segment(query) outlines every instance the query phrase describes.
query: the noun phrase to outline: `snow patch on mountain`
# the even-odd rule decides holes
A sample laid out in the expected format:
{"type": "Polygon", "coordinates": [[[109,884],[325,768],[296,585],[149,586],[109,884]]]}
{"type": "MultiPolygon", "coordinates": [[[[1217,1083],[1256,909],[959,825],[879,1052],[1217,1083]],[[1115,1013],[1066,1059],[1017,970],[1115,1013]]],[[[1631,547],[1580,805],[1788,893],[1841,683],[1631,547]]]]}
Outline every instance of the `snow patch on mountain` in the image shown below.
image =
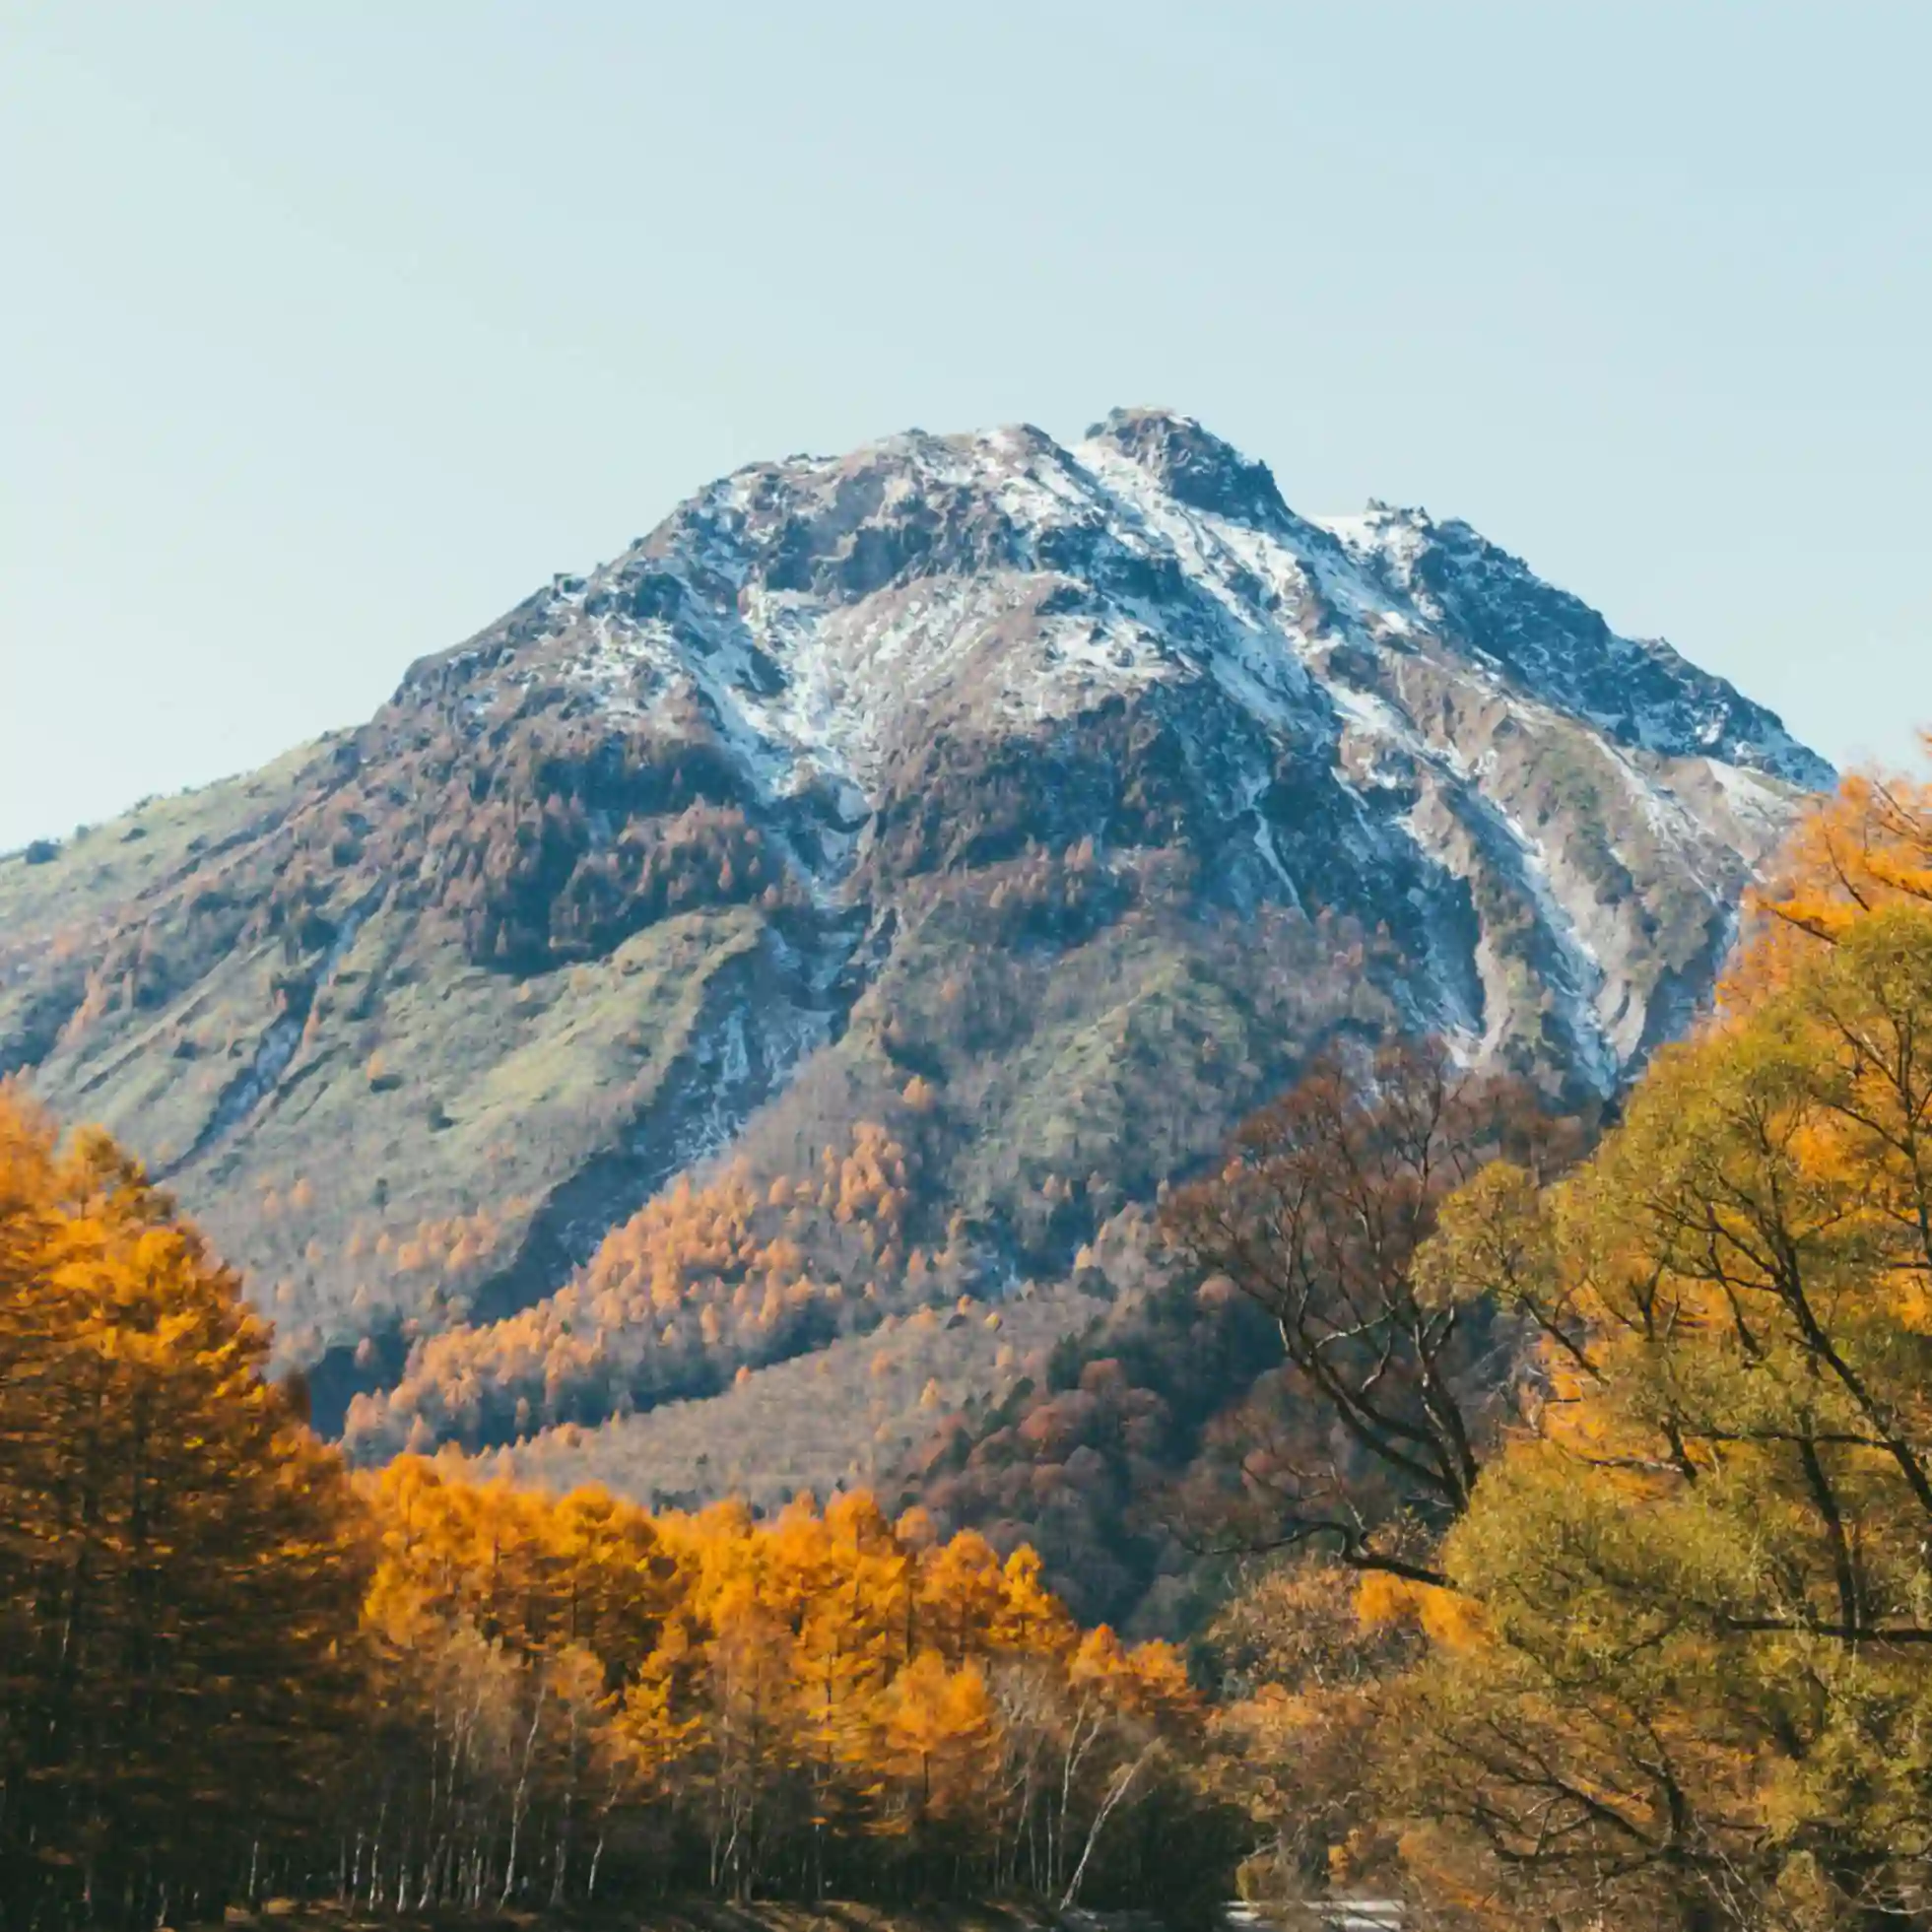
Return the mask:
{"type": "MultiPolygon", "coordinates": [[[[1432,893],[1512,893],[1528,909],[1547,1002],[1591,1086],[1612,1085],[1646,1033],[1630,909],[1604,899],[1606,869],[1675,866],[1719,920],[1805,792],[1832,774],[1771,715],[1656,640],[1631,639],[1462,523],[1373,501],[1358,515],[1305,518],[1288,506],[1269,472],[1187,418],[1157,410],[1118,410],[1068,448],[1028,425],[945,437],[910,432],[849,454],[752,466],[709,487],[608,566],[553,584],[498,629],[515,644],[487,686],[560,678],[623,730],[709,733],[742,772],[747,794],[775,810],[806,792],[834,801],[836,827],[814,843],[813,896],[830,904],[902,758],[950,733],[992,739],[1062,727],[1115,704],[1161,702],[1210,813],[1241,826],[1261,891],[1299,908],[1339,859],[1363,881],[1421,879],[1400,891],[1419,944],[1446,931],[1432,893]],[[1458,813],[1409,809],[1417,787],[1463,798],[1492,833],[1453,832],[1458,813]],[[1320,779],[1348,800],[1320,823],[1299,818],[1320,779]],[[1578,814],[1590,819],[1588,863],[1566,847],[1578,814]],[[1520,815],[1531,792],[1551,825],[1532,828],[1520,815]],[[1560,777],[1581,758],[1596,776],[1560,777]]],[[[1494,1043],[1508,1015],[1463,1016],[1494,1043]]],[[[1462,997],[1444,984],[1426,998],[1453,1011],[1462,997]]]]}

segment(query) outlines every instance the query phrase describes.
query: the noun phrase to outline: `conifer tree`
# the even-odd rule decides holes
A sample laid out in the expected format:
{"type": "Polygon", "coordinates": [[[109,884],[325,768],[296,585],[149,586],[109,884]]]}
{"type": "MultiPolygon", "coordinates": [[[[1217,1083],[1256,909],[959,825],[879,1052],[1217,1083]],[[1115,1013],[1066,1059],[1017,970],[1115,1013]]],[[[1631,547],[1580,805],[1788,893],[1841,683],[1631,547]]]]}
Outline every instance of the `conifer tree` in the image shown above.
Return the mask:
{"type": "Polygon", "coordinates": [[[338,1461],[309,1434],[290,1393],[265,1379],[268,1335],[195,1233],[104,1135],[81,1134],[65,1152],[19,1099],[0,1096],[0,1923],[151,1923],[169,1899],[221,1900],[281,1842],[298,1833],[330,1765],[348,1704],[362,1574],[356,1524],[338,1461]]]}

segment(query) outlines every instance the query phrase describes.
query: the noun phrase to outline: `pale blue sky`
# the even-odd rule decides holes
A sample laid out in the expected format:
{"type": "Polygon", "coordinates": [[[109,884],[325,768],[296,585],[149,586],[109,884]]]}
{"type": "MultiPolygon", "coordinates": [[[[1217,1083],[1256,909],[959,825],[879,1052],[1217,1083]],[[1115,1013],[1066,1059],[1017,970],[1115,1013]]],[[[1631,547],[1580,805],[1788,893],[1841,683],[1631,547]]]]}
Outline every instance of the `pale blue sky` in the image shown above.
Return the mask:
{"type": "Polygon", "coordinates": [[[459,640],[555,571],[607,559],[699,484],[744,461],[890,433],[1031,420],[1065,437],[1119,402],[1177,406],[1272,464],[1291,503],[1317,512],[1378,496],[1464,517],[1633,632],[1663,632],[1835,758],[1901,757],[1932,704],[1923,535],[1932,511],[1932,179],[1923,121],[1932,9],[1855,4],[493,4],[493,0],[0,1],[0,847],[246,765],[374,708],[412,657],[459,640]]]}

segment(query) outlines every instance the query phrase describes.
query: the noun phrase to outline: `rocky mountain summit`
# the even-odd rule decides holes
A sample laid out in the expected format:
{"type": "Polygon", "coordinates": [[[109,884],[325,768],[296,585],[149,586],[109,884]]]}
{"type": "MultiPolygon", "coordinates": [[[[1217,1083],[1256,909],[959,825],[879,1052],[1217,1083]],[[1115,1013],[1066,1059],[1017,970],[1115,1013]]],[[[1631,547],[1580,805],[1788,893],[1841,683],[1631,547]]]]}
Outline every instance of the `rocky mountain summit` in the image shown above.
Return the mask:
{"type": "Polygon", "coordinates": [[[1631,639],[1464,524],[1386,506],[1321,519],[1290,509],[1270,473],[1183,416],[1123,409],[1066,448],[1035,429],[893,437],[844,457],[758,464],[705,488],[607,566],[556,579],[472,640],[415,664],[376,717],[264,769],[0,864],[0,1055],[68,1118],[101,1118],[158,1166],[249,1272],[291,1362],[309,1367],[319,1415],[367,1454],[433,1440],[553,1448],[563,1428],[635,1445],[639,1486],[691,1490],[867,1474],[937,1406],[991,1399],[1025,1369],[1009,1330],[1040,1347],[1089,1318],[1145,1204],[1336,1031],[1426,1030],[1558,1087],[1608,1094],[1706,997],[1753,871],[1829,768],[1765,711],[1658,641],[1631,639]],[[767,1376],[809,1410],[808,1357],[839,1380],[864,1352],[899,1364],[800,1460],[767,1416],[754,1444],[692,1447],[692,1402],[752,1403],[767,1376]]]}

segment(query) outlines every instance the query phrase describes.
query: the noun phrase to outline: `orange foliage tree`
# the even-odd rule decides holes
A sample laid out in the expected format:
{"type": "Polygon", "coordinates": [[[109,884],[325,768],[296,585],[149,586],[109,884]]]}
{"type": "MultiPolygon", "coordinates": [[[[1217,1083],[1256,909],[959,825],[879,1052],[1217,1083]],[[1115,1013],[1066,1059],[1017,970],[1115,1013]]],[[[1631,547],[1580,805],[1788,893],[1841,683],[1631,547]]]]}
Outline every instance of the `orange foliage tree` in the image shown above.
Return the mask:
{"type": "Polygon", "coordinates": [[[246,1878],[263,1848],[300,1836],[325,1793],[355,1684],[351,1663],[363,1583],[362,1532],[337,1459],[311,1436],[291,1394],[264,1379],[270,1335],[194,1232],[102,1134],[82,1134],[64,1151],[33,1109],[0,1089],[0,1926],[149,1925],[246,1878]]]}

